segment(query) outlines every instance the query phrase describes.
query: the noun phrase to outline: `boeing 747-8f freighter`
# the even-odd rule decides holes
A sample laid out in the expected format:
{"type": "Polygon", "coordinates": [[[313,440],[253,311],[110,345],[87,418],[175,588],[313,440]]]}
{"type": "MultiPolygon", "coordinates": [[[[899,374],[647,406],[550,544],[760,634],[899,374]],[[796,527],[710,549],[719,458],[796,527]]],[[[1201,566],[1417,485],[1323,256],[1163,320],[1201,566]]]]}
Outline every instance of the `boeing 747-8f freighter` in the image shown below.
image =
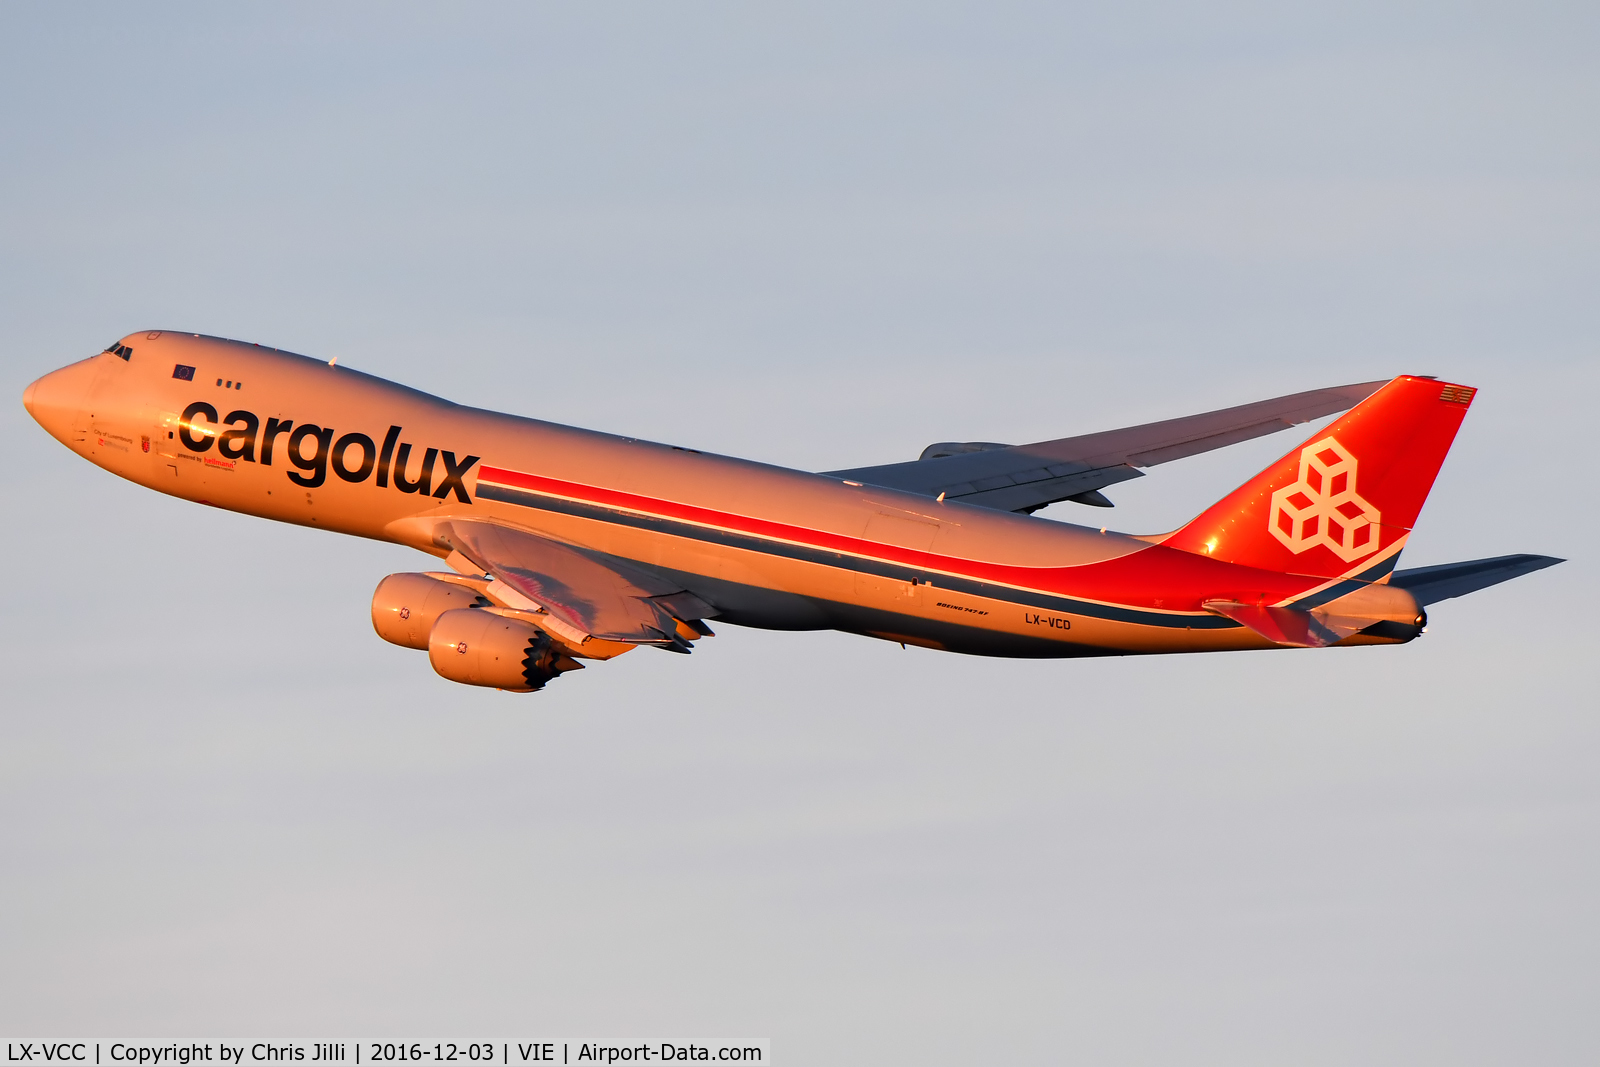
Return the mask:
{"type": "Polygon", "coordinates": [[[153,331],[129,335],[99,354],[39,378],[24,393],[26,409],[55,438],[94,464],[149,488],[214,507],[412,546],[443,560],[449,569],[386,576],[372,602],[374,628],[387,641],[426,652],[435,671],[453,681],[514,691],[536,691],[561,673],[647,645],[681,653],[712,632],[706,620],[781,630],[834,629],[941,650],[1002,657],[1066,657],[1406,643],[1423,631],[1427,606],[1561,561],[1526,554],[1400,571],[1395,565],[1476,390],[1419,376],[1317,390],[1164,422],[1032,444],[937,443],[913,461],[822,473],[800,471],[458,405],[352,369],[270,348],[197,334],[153,331]],[[1347,413],[1175,532],[1139,537],[1031,516],[1055,501],[1110,507],[1101,491],[1150,467],[1343,411],[1347,413]]]}

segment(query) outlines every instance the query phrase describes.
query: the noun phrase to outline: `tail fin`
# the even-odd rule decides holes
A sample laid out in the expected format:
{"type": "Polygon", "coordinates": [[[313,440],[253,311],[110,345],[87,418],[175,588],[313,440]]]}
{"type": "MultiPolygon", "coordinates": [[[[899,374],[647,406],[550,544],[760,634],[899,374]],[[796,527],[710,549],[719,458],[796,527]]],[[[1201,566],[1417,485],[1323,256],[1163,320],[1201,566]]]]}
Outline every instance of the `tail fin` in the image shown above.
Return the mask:
{"type": "Polygon", "coordinates": [[[1382,581],[1392,570],[1475,393],[1474,388],[1403,375],[1393,380],[1338,420],[1210,508],[1163,542],[1168,546],[1268,570],[1331,578],[1358,577],[1367,581],[1382,581]]]}

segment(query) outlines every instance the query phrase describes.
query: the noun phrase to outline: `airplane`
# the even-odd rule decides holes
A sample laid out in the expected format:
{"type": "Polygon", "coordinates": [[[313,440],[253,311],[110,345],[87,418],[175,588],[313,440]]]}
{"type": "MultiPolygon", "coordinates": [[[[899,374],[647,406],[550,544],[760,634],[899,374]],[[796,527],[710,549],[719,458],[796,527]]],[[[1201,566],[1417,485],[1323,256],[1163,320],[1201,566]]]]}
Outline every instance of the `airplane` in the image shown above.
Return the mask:
{"type": "Polygon", "coordinates": [[[1048,658],[1409,643],[1426,627],[1426,607],[1563,561],[1528,553],[1398,571],[1395,566],[1476,390],[1418,374],[1312,391],[1144,425],[1030,444],[940,442],[912,460],[817,474],[459,405],[357,370],[260,345],[190,332],[138,332],[28,385],[23,405],[50,435],[87,460],[125,479],[179,498],[256,516],[407,545],[443,560],[448,569],[388,575],[376,586],[372,623],[383,640],[426,653],[435,672],[452,681],[516,692],[538,691],[559,675],[646,645],[681,654],[714,633],[706,620],[777,630],[833,629],[926,648],[985,656],[1048,658]],[[1162,464],[1341,412],[1347,412],[1178,530],[1137,536],[1033,516],[1052,502],[1112,507],[1102,490],[1162,464]]]}

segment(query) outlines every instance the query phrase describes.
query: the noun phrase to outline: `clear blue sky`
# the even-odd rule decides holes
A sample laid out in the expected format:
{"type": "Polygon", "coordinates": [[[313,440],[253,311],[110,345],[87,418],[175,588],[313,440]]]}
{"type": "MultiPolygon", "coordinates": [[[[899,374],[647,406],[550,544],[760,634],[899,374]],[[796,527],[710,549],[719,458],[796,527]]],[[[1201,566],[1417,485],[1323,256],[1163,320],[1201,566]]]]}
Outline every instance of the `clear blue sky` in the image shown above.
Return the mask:
{"type": "MultiPolygon", "coordinates": [[[[1600,775],[1594,412],[1600,389],[1600,7],[1518,4],[701,5],[4,5],[0,15],[0,434],[10,586],[0,618],[0,1030],[92,1034],[570,1033],[768,1036],[785,1063],[1589,1064],[1600,1054],[1600,775]],[[1482,388],[1406,556],[1413,565],[1532,550],[1573,562],[1434,610],[1429,634],[1407,647],[1052,664],[975,660],[836,635],[724,631],[689,658],[639,651],[523,698],[454,686],[371,633],[367,602],[379,578],[427,562],[398,548],[249,519],[160,497],[78,461],[30,421],[19,400],[28,380],[151,327],[223,334],[332,358],[460,401],[818,470],[914,457],[930,440],[1037,440],[1409,371],[1482,388]]],[[[1294,444],[1289,434],[1173,465],[1113,491],[1115,513],[1059,505],[1044,514],[1140,532],[1172,529],[1294,444]]]]}

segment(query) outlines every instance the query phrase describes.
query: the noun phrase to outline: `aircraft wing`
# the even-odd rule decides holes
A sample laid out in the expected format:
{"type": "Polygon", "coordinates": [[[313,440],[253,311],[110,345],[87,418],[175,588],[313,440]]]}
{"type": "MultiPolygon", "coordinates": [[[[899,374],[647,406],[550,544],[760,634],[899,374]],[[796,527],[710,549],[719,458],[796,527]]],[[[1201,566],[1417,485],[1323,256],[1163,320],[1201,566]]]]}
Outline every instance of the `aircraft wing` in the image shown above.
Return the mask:
{"type": "Polygon", "coordinates": [[[1140,469],[1243,441],[1351,408],[1386,383],[1379,381],[1309,391],[1186,417],[1080,436],[1021,445],[980,442],[946,442],[929,446],[916,461],[827,472],[830,476],[1008,511],[1031,512],[1064,499],[1106,508],[1112,504],[1098,490],[1141,475],[1140,469]]]}
{"type": "Polygon", "coordinates": [[[1389,584],[1408,590],[1424,606],[1443,600],[1461,596],[1565,561],[1561,558],[1528,554],[1513,554],[1499,557],[1396,571],[1392,574],[1389,584]]]}
{"type": "Polygon", "coordinates": [[[446,538],[457,554],[558,621],[550,630],[567,643],[578,645],[592,637],[611,642],[657,645],[672,651],[688,652],[690,640],[712,633],[700,620],[716,613],[711,606],[667,579],[599,552],[492,522],[452,519],[446,538]]]}

